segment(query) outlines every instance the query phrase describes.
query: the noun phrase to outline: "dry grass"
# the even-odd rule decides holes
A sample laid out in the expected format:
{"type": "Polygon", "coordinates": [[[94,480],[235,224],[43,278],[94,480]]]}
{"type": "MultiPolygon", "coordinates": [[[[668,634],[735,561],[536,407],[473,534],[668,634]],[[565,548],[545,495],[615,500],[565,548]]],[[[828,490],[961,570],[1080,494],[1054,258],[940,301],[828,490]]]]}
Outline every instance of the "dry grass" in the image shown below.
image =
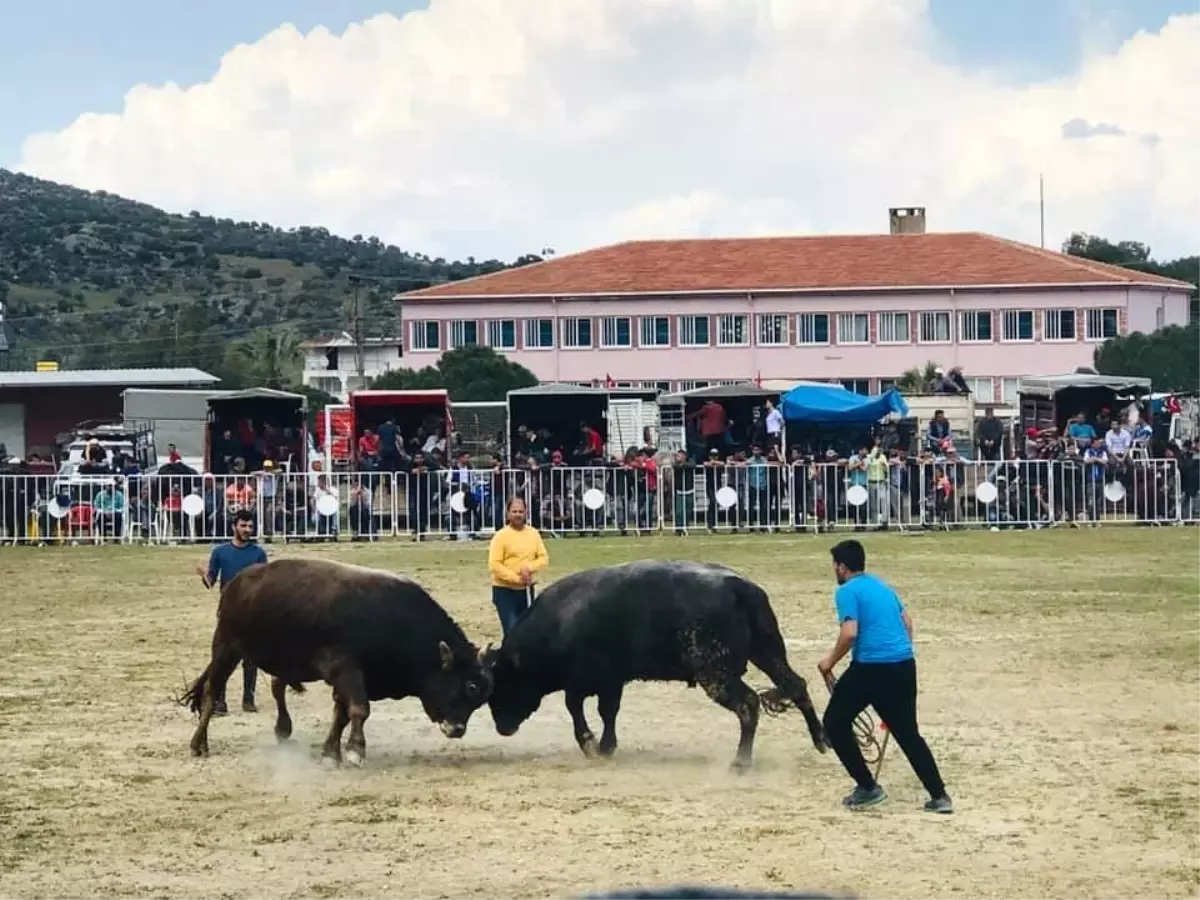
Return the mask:
{"type": "MultiPolygon", "coordinates": [[[[190,573],[205,549],[85,548],[0,550],[4,605],[0,647],[6,670],[0,695],[0,892],[7,896],[320,897],[361,896],[570,896],[604,888],[682,882],[845,891],[865,897],[1196,896],[1198,887],[1197,544],[1194,530],[1131,530],[867,538],[871,564],[900,588],[916,613],[922,686],[920,717],[959,808],[952,818],[921,813],[922,791],[899,751],[890,751],[883,778],[892,800],[879,809],[851,816],[838,805],[849,785],[834,756],[815,753],[798,714],[763,721],[752,774],[729,774],[738,729],[734,717],[684,686],[630,686],[619,723],[622,743],[615,761],[586,761],[576,748],[560,697],[552,697],[516,737],[500,738],[482,709],[462,742],[446,741],[412,701],[375,704],[367,728],[369,762],[364,770],[328,771],[316,760],[331,710],[327,688],[292,699],[295,741],[275,746],[269,693],[261,686],[259,715],[233,714],[212,724],[210,759],[193,762],[187,751],[194,720],[169,697],[205,664],[215,601],[190,573]]],[[[559,540],[550,544],[554,574],[634,556],[689,556],[732,563],[770,590],[797,668],[807,677],[833,633],[827,538],[559,540]]],[[[485,545],[272,547],[272,554],[322,553],[405,571],[427,584],[475,640],[499,639],[483,576],[485,545]]],[[[229,698],[240,698],[240,673],[234,673],[229,698]]],[[[811,679],[821,708],[825,690],[811,679]]]]}

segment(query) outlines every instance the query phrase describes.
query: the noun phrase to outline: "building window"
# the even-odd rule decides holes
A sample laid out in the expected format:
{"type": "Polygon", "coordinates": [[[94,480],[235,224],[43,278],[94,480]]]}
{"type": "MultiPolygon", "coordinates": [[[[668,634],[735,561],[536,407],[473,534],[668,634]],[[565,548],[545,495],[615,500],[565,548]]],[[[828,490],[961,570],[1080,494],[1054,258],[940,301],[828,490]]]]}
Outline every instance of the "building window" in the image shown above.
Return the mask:
{"type": "Polygon", "coordinates": [[[416,351],[428,351],[440,349],[440,323],[436,321],[419,321],[412,324],[412,348],[416,351]]]}
{"type": "Polygon", "coordinates": [[[667,381],[642,381],[639,387],[649,390],[655,390],[664,393],[669,393],[671,388],[671,382],[667,381]]]}
{"type": "Polygon", "coordinates": [[[564,318],[561,323],[561,343],[564,348],[571,348],[575,349],[592,347],[592,320],[588,318],[564,318]]]}
{"type": "Polygon", "coordinates": [[[994,398],[994,388],[993,379],[989,377],[965,377],[965,381],[975,398],[976,402],[987,403],[993,402],[994,398]]]}
{"type": "Polygon", "coordinates": [[[878,344],[898,344],[910,342],[910,321],[908,312],[880,312],[878,316],[878,344]]]}
{"type": "Polygon", "coordinates": [[[1070,341],[1076,339],[1075,318],[1075,311],[1072,309],[1044,310],[1044,341],[1070,341]]]}
{"type": "Polygon", "coordinates": [[[847,390],[860,395],[870,396],[870,379],[849,379],[842,381],[842,386],[847,390]]]}
{"type": "Polygon", "coordinates": [[[686,315],[678,318],[679,344],[682,347],[699,347],[708,346],[710,342],[710,320],[708,316],[686,315]]]}
{"type": "Polygon", "coordinates": [[[992,325],[992,313],[988,311],[964,311],[959,313],[959,341],[967,343],[978,343],[991,342],[993,338],[992,325]]]}
{"type": "Polygon", "coordinates": [[[748,316],[744,314],[728,314],[719,316],[718,323],[718,346],[749,346],[748,321],[748,316]]]}
{"type": "Polygon", "coordinates": [[[1086,311],[1086,339],[1091,340],[1107,340],[1118,336],[1118,309],[1096,309],[1086,311]]]}
{"type": "Polygon", "coordinates": [[[525,349],[547,349],[553,347],[554,339],[553,319],[548,318],[526,320],[524,324],[524,343],[525,349]]]}
{"type": "Polygon", "coordinates": [[[1156,329],[1160,329],[1164,327],[1165,323],[1165,311],[1164,307],[1160,305],[1155,311],[1156,329]]]}
{"type": "Polygon", "coordinates": [[[889,390],[895,387],[897,383],[897,380],[893,378],[881,378],[879,381],[879,389],[880,393],[884,393],[889,390]]]}
{"type": "Polygon", "coordinates": [[[490,347],[501,349],[516,349],[516,325],[515,320],[506,319],[488,321],[488,343],[490,347]]]}
{"type": "Polygon", "coordinates": [[[1004,312],[1003,323],[1003,333],[1002,337],[1004,341],[1033,341],[1033,312],[1029,310],[1010,310],[1004,312]]]}
{"type": "Polygon", "coordinates": [[[844,313],[838,315],[838,331],[837,338],[839,344],[868,344],[870,339],[869,326],[869,313],[844,313]]]}
{"type": "Polygon", "coordinates": [[[830,340],[829,327],[829,315],[825,313],[797,314],[797,343],[802,346],[807,345],[828,345],[830,340]]]}
{"type": "Polygon", "coordinates": [[[601,346],[607,348],[632,347],[631,324],[631,318],[626,316],[610,316],[602,319],[602,339],[601,346]]]}
{"type": "Polygon", "coordinates": [[[643,316],[640,320],[640,347],[670,347],[670,321],[668,316],[643,316]]]}
{"type": "Polygon", "coordinates": [[[1015,378],[1003,378],[1001,382],[1001,402],[1007,405],[1017,406],[1018,401],[1018,393],[1019,379],[1015,378]]]}
{"type": "Polygon", "coordinates": [[[952,340],[951,327],[951,319],[949,311],[938,311],[934,312],[921,312],[919,322],[919,337],[921,343],[948,343],[952,340]]]}
{"type": "Polygon", "coordinates": [[[456,320],[450,322],[450,348],[454,349],[478,344],[478,322],[473,320],[456,320]]]}
{"type": "Polygon", "coordinates": [[[757,318],[757,342],[759,346],[770,347],[788,346],[788,318],[787,314],[769,313],[767,314],[759,314],[757,318]]]}
{"type": "Polygon", "coordinates": [[[680,381],[679,386],[680,392],[690,391],[710,386],[710,382],[701,380],[699,381],[680,381]]]}

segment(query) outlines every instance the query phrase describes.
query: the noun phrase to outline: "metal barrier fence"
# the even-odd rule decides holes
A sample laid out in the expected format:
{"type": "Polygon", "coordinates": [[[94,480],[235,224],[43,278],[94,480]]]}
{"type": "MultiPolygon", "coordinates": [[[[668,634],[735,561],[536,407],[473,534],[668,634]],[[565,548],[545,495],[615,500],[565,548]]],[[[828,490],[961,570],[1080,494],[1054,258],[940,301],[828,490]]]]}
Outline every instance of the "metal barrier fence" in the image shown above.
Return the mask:
{"type": "Polygon", "coordinates": [[[229,537],[237,510],[251,510],[259,539],[290,541],[374,540],[385,537],[470,539],[485,536],[504,523],[504,501],[515,494],[527,503],[530,522],[547,535],[708,531],[721,532],[954,529],[1197,523],[1200,519],[1200,500],[1182,489],[1175,459],[1139,459],[1114,466],[1073,459],[1063,461],[939,462],[902,461],[876,471],[848,468],[844,462],[788,465],[766,463],[666,466],[651,470],[626,467],[504,469],[390,473],[384,472],[264,474],[240,476],[0,476],[0,543],[209,542],[229,537]]]}

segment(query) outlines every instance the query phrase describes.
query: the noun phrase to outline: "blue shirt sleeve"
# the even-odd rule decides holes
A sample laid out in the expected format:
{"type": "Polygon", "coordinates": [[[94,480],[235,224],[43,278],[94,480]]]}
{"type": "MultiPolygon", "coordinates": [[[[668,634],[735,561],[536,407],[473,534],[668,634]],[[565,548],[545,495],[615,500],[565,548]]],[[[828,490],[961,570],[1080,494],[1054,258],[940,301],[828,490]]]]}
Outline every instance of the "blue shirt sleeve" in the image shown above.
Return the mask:
{"type": "Polygon", "coordinates": [[[256,545],[256,562],[265,564],[268,561],[266,552],[261,545],[256,545]]]}
{"type": "Polygon", "coordinates": [[[210,557],[207,575],[207,580],[210,587],[215,584],[219,575],[221,566],[220,553],[220,545],[213,547],[210,557]]]}
{"type": "Polygon", "coordinates": [[[849,585],[841,585],[835,593],[835,605],[839,624],[851,619],[858,620],[858,599],[857,592],[849,585]]]}

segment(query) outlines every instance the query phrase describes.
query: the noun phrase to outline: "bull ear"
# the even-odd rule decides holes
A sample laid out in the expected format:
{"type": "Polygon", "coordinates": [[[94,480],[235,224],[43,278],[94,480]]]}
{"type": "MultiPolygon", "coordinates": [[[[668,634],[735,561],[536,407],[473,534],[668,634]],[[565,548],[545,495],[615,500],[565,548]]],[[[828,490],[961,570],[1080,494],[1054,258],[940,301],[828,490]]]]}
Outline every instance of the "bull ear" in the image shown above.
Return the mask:
{"type": "Polygon", "coordinates": [[[485,648],[479,651],[478,658],[480,665],[486,668],[495,664],[498,653],[493,643],[489,642],[485,648]]]}
{"type": "Polygon", "coordinates": [[[438,649],[440,654],[442,669],[444,671],[449,671],[453,668],[454,660],[453,652],[445,641],[439,641],[438,649]]]}

